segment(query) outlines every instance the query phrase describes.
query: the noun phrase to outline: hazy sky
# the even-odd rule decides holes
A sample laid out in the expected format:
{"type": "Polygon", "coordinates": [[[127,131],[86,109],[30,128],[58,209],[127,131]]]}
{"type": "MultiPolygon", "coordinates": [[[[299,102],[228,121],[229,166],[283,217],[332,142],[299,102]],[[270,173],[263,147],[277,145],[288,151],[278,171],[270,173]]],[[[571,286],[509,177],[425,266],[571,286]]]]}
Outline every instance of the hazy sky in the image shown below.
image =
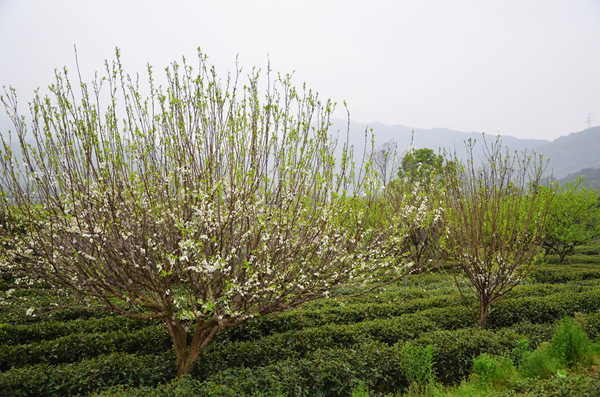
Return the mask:
{"type": "Polygon", "coordinates": [[[87,0],[0,0],[0,85],[16,87],[22,103],[30,100],[36,87],[45,87],[53,81],[54,68],[65,66],[73,70],[75,44],[85,80],[103,68],[104,59],[114,59],[114,47],[120,47],[125,68],[131,73],[144,72],[147,61],[159,70],[183,56],[192,60],[200,46],[220,72],[234,71],[236,55],[246,71],[253,66],[265,68],[269,58],[272,69],[278,72],[295,72],[294,81],[298,86],[305,82],[323,97],[347,102],[352,120],[367,123],[400,124],[416,128],[444,127],[467,132],[473,131],[549,140],[586,128],[587,116],[591,113],[592,125],[600,125],[600,0],[348,1],[265,1],[87,0]]]}

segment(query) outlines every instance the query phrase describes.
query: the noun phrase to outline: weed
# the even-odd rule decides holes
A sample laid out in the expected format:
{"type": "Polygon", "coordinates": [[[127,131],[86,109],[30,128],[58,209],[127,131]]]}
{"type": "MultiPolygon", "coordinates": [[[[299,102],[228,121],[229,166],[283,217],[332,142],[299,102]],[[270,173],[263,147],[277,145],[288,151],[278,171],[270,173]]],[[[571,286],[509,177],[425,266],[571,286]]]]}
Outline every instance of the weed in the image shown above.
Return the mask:
{"type": "MultiPolygon", "coordinates": [[[[433,369],[433,351],[431,345],[423,346],[418,346],[409,342],[405,344],[400,352],[401,360],[401,366],[409,385],[417,385],[417,388],[424,390],[427,386],[435,382],[435,375],[433,369]]],[[[416,386],[410,386],[414,388],[416,386]]]]}
{"type": "Polygon", "coordinates": [[[550,356],[547,351],[548,347],[548,343],[542,343],[539,348],[531,352],[524,352],[523,359],[518,369],[519,374],[524,377],[528,378],[541,379],[548,378],[554,375],[554,374],[558,368],[558,363],[556,359],[550,356]]]}
{"type": "Polygon", "coordinates": [[[559,364],[570,368],[576,365],[588,366],[592,363],[595,352],[595,348],[593,343],[579,325],[575,323],[574,318],[568,317],[561,320],[557,329],[548,348],[548,353],[559,362],[559,364]]]}
{"type": "Polygon", "coordinates": [[[483,353],[474,359],[473,368],[473,377],[480,385],[488,387],[492,389],[501,389],[507,387],[510,380],[516,372],[516,369],[512,361],[509,357],[499,356],[492,356],[486,353],[483,353]]]}

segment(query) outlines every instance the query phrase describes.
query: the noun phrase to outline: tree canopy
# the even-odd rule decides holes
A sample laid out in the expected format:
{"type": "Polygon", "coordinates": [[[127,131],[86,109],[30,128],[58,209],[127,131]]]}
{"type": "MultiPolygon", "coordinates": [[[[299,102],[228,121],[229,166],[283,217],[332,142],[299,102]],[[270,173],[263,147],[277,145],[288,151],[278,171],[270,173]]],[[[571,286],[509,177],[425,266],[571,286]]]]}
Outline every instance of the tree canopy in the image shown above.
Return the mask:
{"type": "Polygon", "coordinates": [[[598,233],[600,226],[600,197],[597,191],[590,188],[581,177],[573,181],[568,181],[560,187],[553,197],[549,212],[549,217],[543,242],[546,254],[553,253],[558,254],[560,263],[564,263],[568,256],[574,252],[575,247],[590,242],[598,233]]]}
{"type": "MultiPolygon", "coordinates": [[[[310,300],[326,296],[339,284],[368,282],[397,272],[396,250],[404,234],[393,216],[385,225],[375,224],[382,218],[372,216],[383,203],[375,200],[376,176],[369,160],[358,174],[351,163],[352,149],[342,140],[341,159],[333,156],[339,141],[329,129],[334,103],[320,100],[312,90],[294,88],[289,75],[274,77],[268,70],[266,82],[259,71],[253,70],[243,85],[240,71],[221,80],[200,52],[197,69],[176,62],[166,69],[167,86],[158,88],[148,66],[148,86],[140,89],[139,80],[123,72],[118,50],[116,61],[106,63],[105,74],[91,81],[72,84],[67,70],[59,71],[47,97],[36,94],[30,105],[31,123],[19,113],[15,90],[8,90],[1,99],[12,119],[20,153],[13,153],[10,138],[4,135],[0,159],[2,202],[8,216],[21,219],[28,232],[14,235],[17,242],[13,257],[29,260],[29,275],[55,286],[59,305],[98,306],[132,317],[164,321],[178,356],[178,374],[183,376],[217,332],[252,317],[291,308],[310,300]]],[[[401,200],[396,204],[414,212],[401,200]]]]}
{"type": "Polygon", "coordinates": [[[406,153],[401,162],[401,166],[398,171],[398,176],[402,178],[407,176],[411,179],[416,179],[429,181],[434,175],[439,175],[442,170],[444,162],[444,157],[440,154],[436,155],[432,149],[426,148],[422,148],[420,149],[411,150],[406,153]]]}

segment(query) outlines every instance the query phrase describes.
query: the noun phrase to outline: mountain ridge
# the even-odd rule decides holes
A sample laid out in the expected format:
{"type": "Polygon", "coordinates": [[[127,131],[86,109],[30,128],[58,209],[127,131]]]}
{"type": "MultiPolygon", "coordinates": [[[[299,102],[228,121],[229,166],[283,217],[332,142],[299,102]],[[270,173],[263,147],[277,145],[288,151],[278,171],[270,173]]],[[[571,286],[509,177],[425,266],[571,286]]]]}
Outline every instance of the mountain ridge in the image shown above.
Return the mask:
{"type": "MultiPolygon", "coordinates": [[[[466,155],[464,141],[474,139],[478,142],[484,139],[489,143],[494,142],[499,135],[503,145],[515,151],[525,151],[538,154],[549,160],[547,173],[558,179],[583,169],[590,168],[600,168],[600,126],[593,127],[580,131],[567,134],[553,140],[531,139],[523,139],[507,135],[489,134],[478,132],[465,132],[452,130],[445,128],[433,128],[429,129],[413,128],[402,125],[396,125],[392,126],[377,122],[367,124],[350,121],[349,129],[347,120],[333,119],[331,128],[343,132],[348,131],[350,144],[355,147],[355,152],[360,153],[365,149],[365,131],[373,130],[375,148],[384,143],[393,140],[397,143],[398,154],[402,155],[408,150],[411,144],[415,148],[429,148],[435,151],[456,151],[459,158],[466,155]]],[[[477,152],[478,157],[483,153],[477,152]]]]}

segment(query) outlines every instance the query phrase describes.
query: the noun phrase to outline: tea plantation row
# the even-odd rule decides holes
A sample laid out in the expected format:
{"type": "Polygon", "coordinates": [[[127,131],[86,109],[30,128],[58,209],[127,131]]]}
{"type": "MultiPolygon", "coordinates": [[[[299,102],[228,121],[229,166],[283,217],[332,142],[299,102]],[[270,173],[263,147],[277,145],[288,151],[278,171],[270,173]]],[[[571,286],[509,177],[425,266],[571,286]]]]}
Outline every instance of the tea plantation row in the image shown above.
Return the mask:
{"type": "Polygon", "coordinates": [[[457,383],[471,372],[473,358],[484,352],[495,354],[510,352],[520,339],[528,338],[532,347],[551,338],[555,324],[562,318],[578,314],[586,332],[594,339],[600,337],[600,268],[595,255],[589,254],[577,264],[561,266],[554,264],[540,266],[526,285],[520,286],[494,305],[485,329],[478,329],[453,286],[453,276],[444,272],[409,276],[407,289],[402,283],[358,297],[316,301],[290,312],[256,318],[240,326],[221,333],[202,354],[189,379],[175,380],[176,362],[166,330],[160,323],[130,319],[106,313],[90,315],[86,312],[69,311],[18,322],[3,308],[0,328],[0,395],[13,396],[86,394],[105,391],[106,395],[256,395],[349,395],[361,380],[375,393],[398,393],[408,387],[400,352],[408,345],[433,347],[435,376],[445,384],[457,383]]]}

